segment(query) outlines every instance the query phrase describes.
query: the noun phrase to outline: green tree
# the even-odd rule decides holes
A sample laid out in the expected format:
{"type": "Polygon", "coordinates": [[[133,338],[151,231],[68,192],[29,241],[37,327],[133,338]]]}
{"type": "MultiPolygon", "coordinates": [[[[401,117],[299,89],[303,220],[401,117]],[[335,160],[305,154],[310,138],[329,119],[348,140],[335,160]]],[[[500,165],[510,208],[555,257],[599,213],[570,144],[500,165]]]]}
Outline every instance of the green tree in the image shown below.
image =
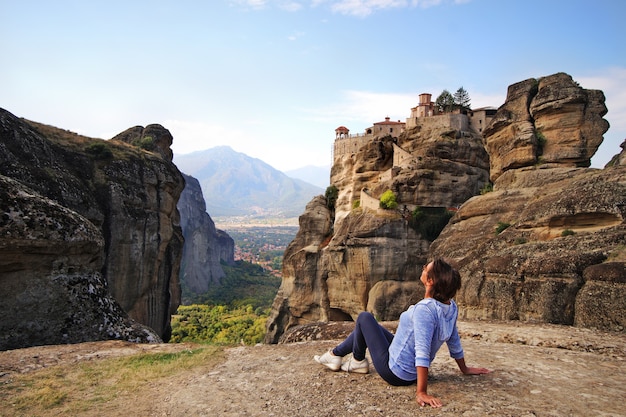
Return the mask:
{"type": "Polygon", "coordinates": [[[381,195],[380,200],[380,207],[386,209],[393,209],[397,208],[398,204],[396,199],[396,195],[391,190],[387,190],[381,195]]]}
{"type": "Polygon", "coordinates": [[[261,342],[265,334],[265,326],[268,315],[259,311],[255,311],[251,305],[244,305],[231,309],[222,305],[215,306],[194,304],[189,306],[179,306],[177,314],[172,317],[172,332],[171,343],[190,342],[200,342],[233,345],[243,343],[251,345],[261,342]]]}
{"type": "Polygon", "coordinates": [[[440,95],[436,98],[435,105],[439,112],[450,112],[454,109],[455,101],[453,95],[449,91],[444,89],[440,95]]]}
{"type": "Polygon", "coordinates": [[[331,210],[335,210],[335,206],[338,196],[338,189],[336,186],[332,185],[326,188],[325,195],[327,203],[327,207],[331,210]]]}
{"type": "Polygon", "coordinates": [[[462,87],[461,87],[455,92],[454,97],[454,103],[457,107],[470,109],[470,100],[469,93],[462,87]]]}

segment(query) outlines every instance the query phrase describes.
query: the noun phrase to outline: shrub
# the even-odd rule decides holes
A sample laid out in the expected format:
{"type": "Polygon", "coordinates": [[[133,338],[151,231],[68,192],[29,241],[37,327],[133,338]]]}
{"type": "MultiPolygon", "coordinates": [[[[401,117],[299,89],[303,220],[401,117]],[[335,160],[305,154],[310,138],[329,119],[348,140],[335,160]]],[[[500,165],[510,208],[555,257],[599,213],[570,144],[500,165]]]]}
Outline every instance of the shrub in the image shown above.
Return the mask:
{"type": "Polygon", "coordinates": [[[380,200],[380,207],[384,209],[393,209],[397,208],[398,204],[396,200],[396,195],[391,190],[387,190],[381,195],[380,200]]]}
{"type": "Polygon", "coordinates": [[[497,226],[496,227],[495,234],[498,235],[509,227],[510,227],[510,224],[505,222],[498,222],[497,226]]]}
{"type": "Polygon", "coordinates": [[[574,235],[576,234],[576,232],[570,229],[566,229],[562,231],[561,235],[562,237],[574,235]]]}
{"type": "Polygon", "coordinates": [[[415,230],[423,238],[432,242],[439,236],[454,214],[455,213],[442,207],[436,208],[438,207],[423,208],[418,206],[412,211],[409,226],[415,230]]]}
{"type": "Polygon", "coordinates": [[[359,208],[360,206],[360,200],[355,200],[352,205],[352,208],[355,209],[359,208]]]}
{"type": "Polygon", "coordinates": [[[327,207],[331,210],[335,210],[335,206],[338,196],[338,189],[336,186],[332,185],[328,187],[327,188],[325,192],[326,203],[327,207]]]}
{"type": "Polygon", "coordinates": [[[535,135],[537,139],[537,154],[542,156],[544,148],[547,142],[547,140],[541,131],[535,131],[535,135]]]}
{"type": "Polygon", "coordinates": [[[526,239],[522,237],[518,237],[520,238],[516,238],[514,242],[515,245],[519,245],[527,243],[527,239],[526,239]]]}
{"type": "Polygon", "coordinates": [[[480,195],[484,195],[485,194],[493,191],[493,184],[489,183],[487,183],[481,188],[480,193],[480,195]]]}
{"type": "Polygon", "coordinates": [[[145,150],[151,151],[155,149],[154,139],[150,136],[146,136],[144,137],[136,140],[132,143],[133,145],[145,150]]]}
{"type": "Polygon", "coordinates": [[[91,155],[94,159],[99,160],[109,159],[113,157],[113,154],[108,144],[103,142],[94,142],[89,145],[85,148],[85,152],[91,155]]]}

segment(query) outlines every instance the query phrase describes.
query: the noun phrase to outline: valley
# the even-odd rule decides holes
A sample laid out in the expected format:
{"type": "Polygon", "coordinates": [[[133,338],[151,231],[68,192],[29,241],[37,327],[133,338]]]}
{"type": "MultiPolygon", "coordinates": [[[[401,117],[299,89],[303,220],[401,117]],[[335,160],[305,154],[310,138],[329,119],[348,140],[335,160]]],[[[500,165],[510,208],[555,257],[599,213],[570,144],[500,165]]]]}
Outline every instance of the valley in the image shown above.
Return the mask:
{"type": "Polygon", "coordinates": [[[227,232],[232,237],[235,242],[235,260],[241,260],[259,265],[270,272],[273,276],[281,277],[282,263],[283,253],[298,231],[298,226],[283,224],[249,224],[239,223],[222,224],[216,223],[216,227],[227,232]]]}

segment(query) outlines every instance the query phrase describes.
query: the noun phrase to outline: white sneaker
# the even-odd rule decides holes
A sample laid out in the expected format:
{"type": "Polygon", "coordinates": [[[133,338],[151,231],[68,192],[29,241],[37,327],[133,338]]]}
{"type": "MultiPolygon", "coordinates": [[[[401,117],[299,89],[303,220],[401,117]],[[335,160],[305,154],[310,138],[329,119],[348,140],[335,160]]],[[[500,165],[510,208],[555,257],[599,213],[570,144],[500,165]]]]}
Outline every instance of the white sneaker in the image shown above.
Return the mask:
{"type": "Polygon", "coordinates": [[[331,349],[322,355],[315,355],[314,360],[318,363],[326,366],[333,371],[338,371],[342,366],[342,357],[334,355],[331,349]]]}
{"type": "Polygon", "coordinates": [[[351,356],[347,361],[342,364],[341,368],[343,371],[356,373],[367,374],[369,373],[369,363],[366,357],[361,361],[355,359],[351,356]]]}

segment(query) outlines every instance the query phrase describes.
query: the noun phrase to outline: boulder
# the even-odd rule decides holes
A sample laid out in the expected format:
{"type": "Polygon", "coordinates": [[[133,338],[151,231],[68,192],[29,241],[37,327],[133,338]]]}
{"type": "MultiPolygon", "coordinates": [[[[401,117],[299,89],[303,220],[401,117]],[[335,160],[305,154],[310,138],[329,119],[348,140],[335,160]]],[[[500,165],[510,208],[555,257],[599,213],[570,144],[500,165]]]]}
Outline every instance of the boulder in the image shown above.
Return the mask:
{"type": "Polygon", "coordinates": [[[604,133],[608,130],[609,124],[603,117],[607,112],[604,93],[598,90],[587,90],[578,85],[568,74],[559,73],[537,79],[530,79],[511,85],[508,90],[506,100],[484,131],[485,145],[490,157],[490,177],[493,182],[506,170],[541,164],[557,164],[562,166],[589,167],[591,158],[595,153],[602,142],[604,133]]]}
{"type": "Polygon", "coordinates": [[[130,319],[108,292],[107,283],[101,273],[103,263],[105,241],[99,229],[87,219],[9,178],[0,175],[0,240],[0,281],[2,297],[0,308],[0,350],[14,349],[39,345],[75,343],[94,340],[121,339],[136,342],[161,342],[160,338],[153,330],[130,319]]]}

